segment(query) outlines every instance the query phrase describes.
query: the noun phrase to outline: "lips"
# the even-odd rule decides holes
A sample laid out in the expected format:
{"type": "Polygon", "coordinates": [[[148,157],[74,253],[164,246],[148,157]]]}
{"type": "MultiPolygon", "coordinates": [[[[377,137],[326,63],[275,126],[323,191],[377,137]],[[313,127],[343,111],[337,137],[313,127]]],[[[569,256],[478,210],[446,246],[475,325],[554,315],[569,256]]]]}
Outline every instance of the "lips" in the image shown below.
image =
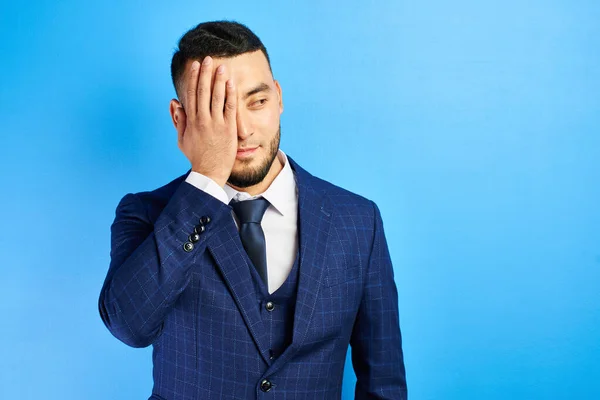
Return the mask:
{"type": "Polygon", "coordinates": [[[248,156],[252,154],[257,150],[258,146],[254,148],[248,148],[238,149],[237,152],[237,156],[238,158],[242,158],[248,156]]]}

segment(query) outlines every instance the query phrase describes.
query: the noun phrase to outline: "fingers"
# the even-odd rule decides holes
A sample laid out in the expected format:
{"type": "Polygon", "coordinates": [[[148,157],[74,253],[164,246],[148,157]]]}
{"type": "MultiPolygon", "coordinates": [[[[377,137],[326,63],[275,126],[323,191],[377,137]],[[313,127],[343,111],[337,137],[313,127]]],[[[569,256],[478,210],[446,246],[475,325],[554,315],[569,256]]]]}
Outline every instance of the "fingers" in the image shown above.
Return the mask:
{"type": "Polygon", "coordinates": [[[225,65],[221,64],[217,69],[214,81],[214,84],[212,94],[211,111],[212,117],[221,120],[223,117],[223,109],[225,100],[225,96],[226,92],[225,85],[227,78],[226,70],[225,65]]]}
{"type": "Polygon", "coordinates": [[[197,111],[201,118],[207,120],[210,116],[211,92],[211,84],[213,72],[213,61],[211,57],[207,56],[203,60],[198,81],[198,86],[196,92],[198,106],[197,111]]]}
{"type": "Polygon", "coordinates": [[[236,94],[236,90],[231,79],[228,81],[229,74],[225,65],[220,64],[213,75],[214,65],[214,61],[209,55],[202,60],[202,65],[199,61],[194,61],[191,66],[191,70],[188,85],[185,108],[185,112],[190,120],[208,121],[210,119],[222,120],[225,118],[229,120],[235,120],[236,107],[237,101],[236,94]]]}
{"type": "Polygon", "coordinates": [[[190,114],[191,116],[195,116],[197,109],[197,99],[196,95],[198,83],[198,78],[200,67],[200,63],[197,61],[193,61],[191,67],[191,71],[188,82],[186,95],[185,102],[185,106],[186,112],[190,114]]]}
{"type": "Polygon", "coordinates": [[[237,99],[236,90],[233,80],[229,79],[226,84],[226,100],[224,110],[224,116],[225,120],[235,122],[236,120],[237,99]]]}

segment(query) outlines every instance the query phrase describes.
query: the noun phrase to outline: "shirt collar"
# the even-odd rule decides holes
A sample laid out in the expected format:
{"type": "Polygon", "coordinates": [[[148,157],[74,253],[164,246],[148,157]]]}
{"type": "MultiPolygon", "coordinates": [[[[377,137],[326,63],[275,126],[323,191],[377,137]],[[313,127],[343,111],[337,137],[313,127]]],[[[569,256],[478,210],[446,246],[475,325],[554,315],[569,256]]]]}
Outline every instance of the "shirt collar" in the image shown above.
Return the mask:
{"type": "Polygon", "coordinates": [[[263,193],[253,196],[249,195],[247,192],[239,191],[226,184],[224,188],[229,200],[242,201],[262,197],[266,199],[280,214],[285,215],[293,210],[297,202],[297,188],[294,174],[286,155],[282,150],[278,150],[278,156],[280,161],[283,165],[282,169],[267,189],[263,193]]]}

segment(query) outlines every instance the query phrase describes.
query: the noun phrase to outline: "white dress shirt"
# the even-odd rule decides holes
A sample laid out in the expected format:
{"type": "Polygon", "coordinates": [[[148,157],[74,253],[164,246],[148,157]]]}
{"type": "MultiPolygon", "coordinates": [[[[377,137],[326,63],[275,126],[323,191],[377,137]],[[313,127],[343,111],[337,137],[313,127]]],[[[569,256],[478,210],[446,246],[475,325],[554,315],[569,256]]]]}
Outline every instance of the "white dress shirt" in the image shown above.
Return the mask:
{"type": "MultiPolygon", "coordinates": [[[[185,181],[227,204],[232,200],[241,201],[264,197],[270,204],[265,212],[261,224],[265,235],[267,259],[268,287],[269,294],[275,292],[285,281],[293,267],[298,249],[297,223],[298,203],[297,187],[294,173],[289,164],[287,157],[283,151],[279,150],[278,157],[283,167],[271,184],[263,193],[254,196],[242,191],[238,191],[230,186],[220,187],[215,181],[197,172],[191,171],[185,181]]],[[[231,213],[239,230],[239,224],[234,212],[231,213]]]]}

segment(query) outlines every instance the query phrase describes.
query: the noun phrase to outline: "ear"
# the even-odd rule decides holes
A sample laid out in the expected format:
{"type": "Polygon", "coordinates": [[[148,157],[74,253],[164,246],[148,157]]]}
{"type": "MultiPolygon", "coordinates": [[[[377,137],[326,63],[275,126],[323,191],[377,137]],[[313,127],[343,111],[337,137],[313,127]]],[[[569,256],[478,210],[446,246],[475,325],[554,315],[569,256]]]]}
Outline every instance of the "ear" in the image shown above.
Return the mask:
{"type": "Polygon", "coordinates": [[[182,122],[182,114],[185,115],[185,112],[180,102],[176,99],[172,99],[170,102],[169,106],[169,110],[172,120],[173,125],[177,130],[179,124],[182,122]]]}
{"type": "Polygon", "coordinates": [[[183,135],[185,131],[186,127],[186,114],[184,109],[180,102],[176,99],[171,99],[169,106],[169,110],[172,120],[174,126],[177,131],[178,135],[178,145],[181,149],[183,139],[183,135]]]}
{"type": "Polygon", "coordinates": [[[280,115],[283,112],[284,108],[283,106],[282,93],[281,87],[278,81],[276,80],[274,80],[274,81],[277,91],[279,102],[280,115]]]}

